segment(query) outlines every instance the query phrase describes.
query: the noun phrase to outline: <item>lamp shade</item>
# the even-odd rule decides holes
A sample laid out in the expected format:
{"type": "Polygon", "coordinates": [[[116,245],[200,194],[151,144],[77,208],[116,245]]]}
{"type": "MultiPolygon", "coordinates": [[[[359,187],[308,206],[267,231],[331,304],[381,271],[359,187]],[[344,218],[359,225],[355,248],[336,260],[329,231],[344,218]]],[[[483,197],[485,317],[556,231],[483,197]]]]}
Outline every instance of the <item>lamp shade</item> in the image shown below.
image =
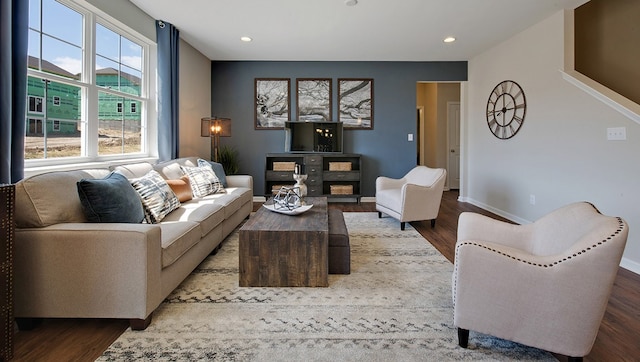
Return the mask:
{"type": "Polygon", "coordinates": [[[215,135],[223,137],[231,137],[231,119],[227,118],[213,117],[205,117],[201,119],[201,137],[207,137],[215,135]]]}

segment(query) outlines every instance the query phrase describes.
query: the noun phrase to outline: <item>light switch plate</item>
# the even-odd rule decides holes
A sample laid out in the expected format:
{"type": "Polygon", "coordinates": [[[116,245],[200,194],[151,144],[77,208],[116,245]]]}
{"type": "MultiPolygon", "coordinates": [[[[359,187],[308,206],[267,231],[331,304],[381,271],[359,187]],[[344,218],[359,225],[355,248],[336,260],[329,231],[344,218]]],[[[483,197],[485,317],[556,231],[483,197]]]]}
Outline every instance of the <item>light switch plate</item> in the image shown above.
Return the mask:
{"type": "Polygon", "coordinates": [[[414,137],[413,138],[413,134],[408,134],[408,141],[411,142],[412,142],[414,137]]]}

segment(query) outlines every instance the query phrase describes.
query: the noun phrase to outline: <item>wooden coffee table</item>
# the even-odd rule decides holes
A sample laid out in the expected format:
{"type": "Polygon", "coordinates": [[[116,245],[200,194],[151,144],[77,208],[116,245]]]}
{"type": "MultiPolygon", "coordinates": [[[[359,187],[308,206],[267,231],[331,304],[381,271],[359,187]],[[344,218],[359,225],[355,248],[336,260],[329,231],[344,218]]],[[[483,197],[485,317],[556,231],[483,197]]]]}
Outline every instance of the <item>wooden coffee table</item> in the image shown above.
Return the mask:
{"type": "Polygon", "coordinates": [[[304,200],[314,206],[303,214],[293,216],[277,213],[261,207],[239,230],[239,286],[244,287],[328,287],[328,224],[327,199],[323,197],[309,197],[304,200]]]}

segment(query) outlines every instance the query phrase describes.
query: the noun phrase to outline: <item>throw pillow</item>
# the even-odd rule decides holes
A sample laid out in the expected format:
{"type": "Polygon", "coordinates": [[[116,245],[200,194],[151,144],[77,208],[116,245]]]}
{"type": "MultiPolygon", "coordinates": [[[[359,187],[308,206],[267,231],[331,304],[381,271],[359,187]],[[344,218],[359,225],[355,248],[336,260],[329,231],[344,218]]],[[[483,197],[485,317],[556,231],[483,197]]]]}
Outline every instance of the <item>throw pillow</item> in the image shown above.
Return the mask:
{"type": "Polygon", "coordinates": [[[145,217],[142,204],[138,195],[125,176],[119,173],[113,172],[102,179],[82,179],[77,182],[77,188],[83,211],[86,217],[89,222],[116,223],[141,223],[145,217]]]}
{"type": "Polygon", "coordinates": [[[226,188],[228,187],[226,176],[223,166],[221,163],[219,163],[211,161],[207,161],[203,159],[198,159],[196,164],[200,167],[206,166],[210,166],[222,184],[223,187],[226,188]]]}
{"type": "Polygon", "coordinates": [[[192,190],[190,184],[189,177],[185,175],[180,178],[181,179],[175,180],[166,180],[167,183],[178,198],[180,202],[184,202],[188,201],[192,199],[192,190]]]}
{"type": "Polygon", "coordinates": [[[172,211],[176,209],[180,206],[180,202],[178,198],[167,183],[157,171],[151,170],[145,176],[130,180],[131,184],[139,195],[145,210],[145,218],[147,223],[154,224],[159,222],[172,211]]]}
{"type": "Polygon", "coordinates": [[[181,166],[182,170],[189,178],[194,197],[200,198],[213,193],[224,191],[221,183],[213,171],[211,167],[195,167],[181,166]]]}

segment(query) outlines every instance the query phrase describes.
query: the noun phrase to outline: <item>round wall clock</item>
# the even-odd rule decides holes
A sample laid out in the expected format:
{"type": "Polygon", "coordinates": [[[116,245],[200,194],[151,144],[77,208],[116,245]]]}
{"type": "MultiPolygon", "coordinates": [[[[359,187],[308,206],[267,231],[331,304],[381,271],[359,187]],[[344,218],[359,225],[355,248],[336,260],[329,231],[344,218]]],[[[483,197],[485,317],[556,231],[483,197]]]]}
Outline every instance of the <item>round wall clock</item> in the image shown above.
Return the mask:
{"type": "Polygon", "coordinates": [[[505,80],[497,85],[490,94],[487,104],[487,111],[486,115],[488,127],[495,136],[500,139],[508,139],[513,137],[520,129],[524,121],[526,110],[526,100],[525,95],[522,89],[516,82],[509,80],[505,80]]]}

